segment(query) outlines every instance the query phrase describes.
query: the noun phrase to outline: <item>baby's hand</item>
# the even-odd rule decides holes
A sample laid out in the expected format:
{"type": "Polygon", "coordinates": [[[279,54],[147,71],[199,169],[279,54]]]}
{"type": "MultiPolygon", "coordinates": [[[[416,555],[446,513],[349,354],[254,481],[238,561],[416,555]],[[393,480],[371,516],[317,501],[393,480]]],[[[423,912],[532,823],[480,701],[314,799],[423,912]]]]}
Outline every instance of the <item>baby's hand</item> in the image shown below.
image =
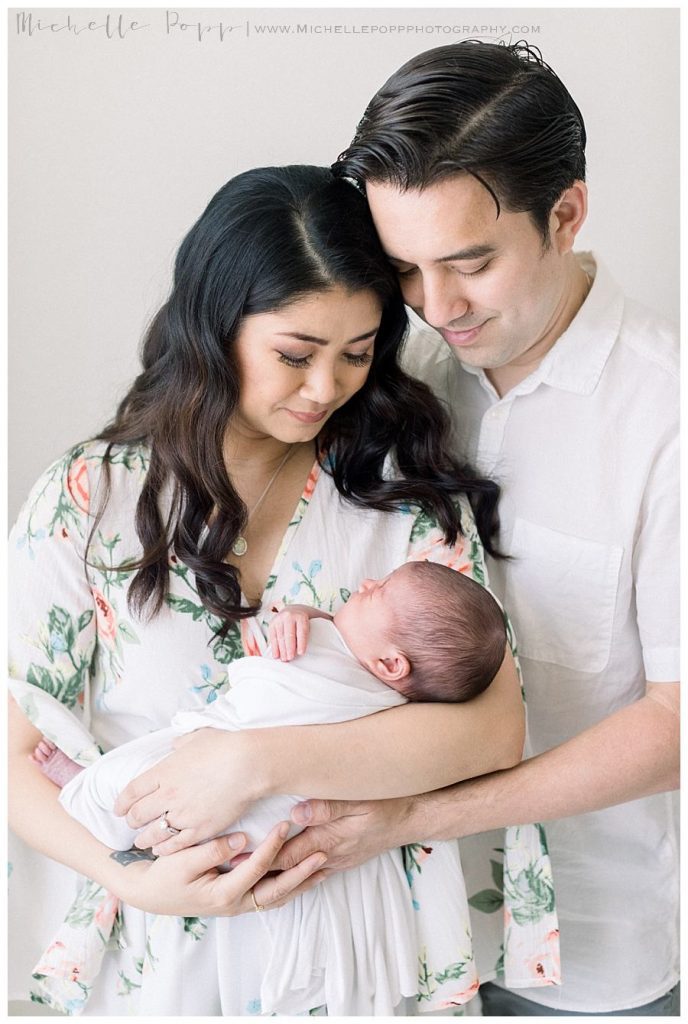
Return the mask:
{"type": "Polygon", "coordinates": [[[298,655],[303,655],[306,650],[309,633],[309,621],[313,614],[314,609],[301,605],[288,605],[274,617],[269,626],[269,639],[273,657],[278,658],[283,661],[289,661],[298,655]]]}

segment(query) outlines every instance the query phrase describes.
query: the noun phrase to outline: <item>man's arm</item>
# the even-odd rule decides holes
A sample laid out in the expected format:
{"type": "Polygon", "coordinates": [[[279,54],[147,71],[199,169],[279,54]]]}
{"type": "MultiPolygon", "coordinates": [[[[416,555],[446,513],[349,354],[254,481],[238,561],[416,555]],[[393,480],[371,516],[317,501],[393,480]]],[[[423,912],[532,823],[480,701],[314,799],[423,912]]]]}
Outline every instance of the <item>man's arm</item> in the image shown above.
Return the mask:
{"type": "Polygon", "coordinates": [[[498,827],[550,820],[585,813],[679,787],[679,683],[648,683],[646,696],[615,713],[561,745],[510,768],[423,795],[384,801],[352,802],[312,800],[298,806],[293,813],[294,820],[311,826],[285,846],[280,863],[293,864],[317,848],[328,853],[327,869],[338,870],[356,865],[389,848],[424,839],[445,839],[470,835],[498,827]],[[301,811],[312,811],[310,818],[301,811]]]}

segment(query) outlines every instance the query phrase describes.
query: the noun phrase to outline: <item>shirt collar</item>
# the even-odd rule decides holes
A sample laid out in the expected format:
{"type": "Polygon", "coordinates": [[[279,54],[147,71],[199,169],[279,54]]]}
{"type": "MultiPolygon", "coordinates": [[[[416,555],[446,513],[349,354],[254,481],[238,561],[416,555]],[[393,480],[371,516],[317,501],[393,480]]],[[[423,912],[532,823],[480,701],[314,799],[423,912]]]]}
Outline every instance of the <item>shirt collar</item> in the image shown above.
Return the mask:
{"type": "MultiPolygon", "coordinates": [[[[591,394],[597,385],[605,365],[620,331],[624,305],[623,294],[606,267],[589,252],[575,254],[581,266],[594,279],[591,288],[584,302],[569,326],[544,357],[536,370],[507,393],[506,400],[534,390],[541,383],[563,390],[584,395],[591,394]]],[[[482,369],[460,364],[464,371],[478,376],[483,387],[495,394],[494,390],[482,369]]]]}

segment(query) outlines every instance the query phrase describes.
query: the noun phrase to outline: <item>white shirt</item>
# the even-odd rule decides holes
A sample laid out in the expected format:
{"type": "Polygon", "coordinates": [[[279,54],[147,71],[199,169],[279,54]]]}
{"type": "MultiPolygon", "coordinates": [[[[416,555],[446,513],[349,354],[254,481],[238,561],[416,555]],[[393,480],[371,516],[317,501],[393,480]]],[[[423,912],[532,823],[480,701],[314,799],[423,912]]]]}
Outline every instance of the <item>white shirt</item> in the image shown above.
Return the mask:
{"type": "MultiPolygon", "coordinates": [[[[595,280],[590,293],[570,326],[531,375],[500,399],[483,370],[462,366],[442,338],[426,326],[409,342],[408,366],[449,402],[459,451],[502,486],[500,547],[514,560],[490,563],[491,588],[503,602],[515,628],[529,711],[529,753],[536,754],[555,746],[644,695],[646,682],[670,682],[679,679],[678,568],[678,344],[670,326],[624,297],[607,272],[586,253],[578,257],[595,280]]],[[[524,990],[520,994],[545,1006],[591,1013],[641,1006],[667,992],[678,980],[678,867],[675,801],[668,793],[547,824],[561,930],[562,988],[524,990]]]]}

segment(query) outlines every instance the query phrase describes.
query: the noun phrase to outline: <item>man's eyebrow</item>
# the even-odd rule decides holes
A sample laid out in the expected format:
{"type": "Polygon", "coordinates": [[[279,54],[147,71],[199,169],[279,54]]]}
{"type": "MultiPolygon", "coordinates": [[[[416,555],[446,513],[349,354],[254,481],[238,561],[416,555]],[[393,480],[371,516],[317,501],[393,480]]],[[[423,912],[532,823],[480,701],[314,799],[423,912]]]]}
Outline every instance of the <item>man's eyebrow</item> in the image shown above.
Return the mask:
{"type": "MultiPolygon", "coordinates": [[[[310,343],[313,343],[321,346],[325,346],[329,344],[329,340],[299,332],[277,332],[279,336],[283,336],[310,343]]],[[[347,346],[373,337],[380,328],[377,324],[374,328],[360,335],[345,342],[347,346]]]]}
{"type": "MultiPolygon", "coordinates": [[[[468,247],[457,251],[451,254],[437,258],[434,262],[439,263],[458,261],[468,261],[477,259],[492,255],[497,251],[495,246],[487,244],[481,244],[468,247]]],[[[388,258],[391,262],[398,263],[407,263],[408,261],[388,254],[388,258]]]]}

